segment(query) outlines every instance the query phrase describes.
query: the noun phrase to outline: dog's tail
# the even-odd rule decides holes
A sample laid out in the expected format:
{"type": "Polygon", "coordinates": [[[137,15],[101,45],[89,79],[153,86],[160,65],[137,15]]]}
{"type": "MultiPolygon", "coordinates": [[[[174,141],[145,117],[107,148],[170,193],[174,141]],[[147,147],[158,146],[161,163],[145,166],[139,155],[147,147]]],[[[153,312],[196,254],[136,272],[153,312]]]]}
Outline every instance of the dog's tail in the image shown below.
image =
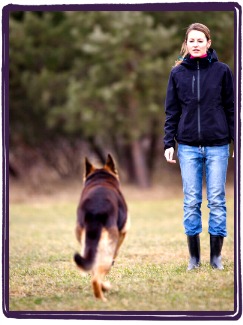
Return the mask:
{"type": "Polygon", "coordinates": [[[82,257],[79,253],[75,253],[74,256],[74,261],[76,262],[77,266],[81,268],[81,269],[85,271],[89,271],[92,267],[94,258],[91,257],[93,256],[89,256],[86,258],[82,257]]]}
{"type": "Polygon", "coordinates": [[[85,237],[85,243],[84,256],[82,257],[79,253],[75,253],[74,256],[74,260],[76,263],[78,267],[80,267],[83,271],[87,271],[91,270],[95,260],[98,246],[101,235],[102,227],[103,227],[102,223],[96,220],[97,221],[91,220],[87,225],[85,237]]]}

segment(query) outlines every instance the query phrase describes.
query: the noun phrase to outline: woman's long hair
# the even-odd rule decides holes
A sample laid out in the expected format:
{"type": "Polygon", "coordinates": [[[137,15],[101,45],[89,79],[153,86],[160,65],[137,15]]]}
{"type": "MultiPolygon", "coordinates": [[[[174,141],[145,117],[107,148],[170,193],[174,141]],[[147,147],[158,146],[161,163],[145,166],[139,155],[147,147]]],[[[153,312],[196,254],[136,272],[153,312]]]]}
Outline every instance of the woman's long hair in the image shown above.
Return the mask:
{"type": "Polygon", "coordinates": [[[200,23],[193,23],[188,27],[185,35],[185,39],[182,45],[179,58],[176,60],[175,65],[176,66],[180,64],[186,56],[188,54],[187,45],[186,45],[189,33],[193,30],[196,30],[204,33],[206,37],[207,41],[211,39],[210,32],[210,31],[207,26],[204,25],[200,23]]]}

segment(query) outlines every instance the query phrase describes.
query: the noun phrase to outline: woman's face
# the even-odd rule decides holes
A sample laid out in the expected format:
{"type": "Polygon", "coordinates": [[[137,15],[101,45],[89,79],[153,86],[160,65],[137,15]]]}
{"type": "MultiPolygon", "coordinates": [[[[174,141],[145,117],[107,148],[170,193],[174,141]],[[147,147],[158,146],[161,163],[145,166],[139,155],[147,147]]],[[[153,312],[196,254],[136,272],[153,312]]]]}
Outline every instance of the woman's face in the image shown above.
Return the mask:
{"type": "Polygon", "coordinates": [[[199,57],[206,54],[207,53],[207,49],[209,48],[211,44],[211,40],[207,40],[207,39],[204,33],[200,31],[194,30],[193,30],[189,32],[186,44],[187,46],[188,51],[191,55],[195,57],[199,57]]]}

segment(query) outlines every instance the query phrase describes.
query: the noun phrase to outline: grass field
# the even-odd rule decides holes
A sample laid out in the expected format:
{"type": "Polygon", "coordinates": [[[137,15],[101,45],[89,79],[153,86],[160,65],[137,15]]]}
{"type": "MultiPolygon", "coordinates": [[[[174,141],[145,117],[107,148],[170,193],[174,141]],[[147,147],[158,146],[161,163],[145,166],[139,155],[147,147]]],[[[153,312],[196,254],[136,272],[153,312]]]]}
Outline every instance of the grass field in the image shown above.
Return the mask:
{"type": "Polygon", "coordinates": [[[11,311],[167,311],[234,311],[234,263],[233,250],[234,208],[233,197],[228,198],[228,236],[225,240],[223,250],[223,263],[226,268],[222,271],[213,270],[209,264],[209,236],[207,232],[208,210],[204,202],[203,207],[203,232],[201,236],[202,267],[192,272],[187,272],[188,253],[186,239],[182,224],[182,197],[175,199],[161,199],[144,195],[141,199],[128,195],[127,199],[132,222],[131,229],[114,266],[108,276],[113,288],[106,295],[108,302],[104,303],[93,298],[89,276],[82,277],[72,261],[73,253],[80,249],[74,235],[74,230],[76,218],[76,198],[59,200],[49,199],[45,201],[32,200],[28,202],[10,202],[10,297],[9,303],[11,311]]]}

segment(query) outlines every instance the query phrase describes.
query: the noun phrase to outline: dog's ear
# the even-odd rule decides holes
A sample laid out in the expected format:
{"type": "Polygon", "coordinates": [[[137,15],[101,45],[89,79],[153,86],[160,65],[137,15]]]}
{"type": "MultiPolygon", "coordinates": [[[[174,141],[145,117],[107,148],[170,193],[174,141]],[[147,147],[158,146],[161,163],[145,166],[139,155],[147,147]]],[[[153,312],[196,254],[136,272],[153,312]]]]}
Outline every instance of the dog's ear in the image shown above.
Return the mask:
{"type": "Polygon", "coordinates": [[[113,159],[111,155],[109,154],[108,154],[106,162],[105,167],[115,174],[118,175],[118,173],[113,159]]]}
{"type": "Polygon", "coordinates": [[[90,174],[95,170],[94,166],[90,163],[87,157],[85,159],[85,177],[86,177],[90,174]]]}

